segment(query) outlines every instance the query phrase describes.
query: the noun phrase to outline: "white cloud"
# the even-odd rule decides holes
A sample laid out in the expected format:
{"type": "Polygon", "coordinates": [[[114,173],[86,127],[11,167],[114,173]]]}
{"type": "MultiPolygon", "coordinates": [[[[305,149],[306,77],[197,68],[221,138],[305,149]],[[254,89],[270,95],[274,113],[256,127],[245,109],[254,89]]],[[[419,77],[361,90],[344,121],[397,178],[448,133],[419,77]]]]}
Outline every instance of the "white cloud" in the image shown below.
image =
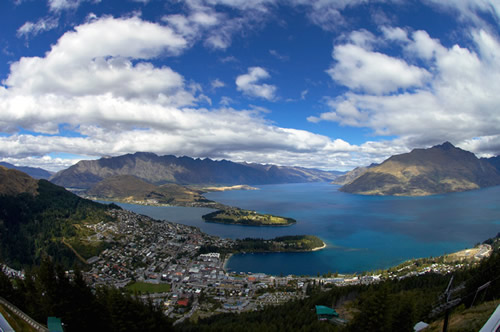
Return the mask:
{"type": "Polygon", "coordinates": [[[17,166],[26,166],[43,168],[43,169],[54,172],[67,168],[75,164],[79,161],[83,159],[95,159],[88,156],[81,156],[78,158],[68,158],[52,157],[47,155],[42,157],[31,157],[33,156],[14,158],[2,158],[1,161],[13,164],[17,166]]]}
{"type": "Polygon", "coordinates": [[[289,56],[280,54],[278,51],[274,50],[269,50],[269,53],[276,58],[281,61],[285,61],[289,60],[289,56]]]}
{"type": "Polygon", "coordinates": [[[399,27],[382,26],[381,29],[386,40],[393,41],[408,42],[409,40],[407,31],[399,27]]]}
{"type": "Polygon", "coordinates": [[[233,36],[246,30],[251,30],[257,25],[268,17],[267,5],[275,1],[246,1],[212,0],[207,1],[201,0],[191,0],[186,2],[186,14],[179,14],[167,15],[162,19],[179,34],[184,36],[191,44],[203,39],[204,46],[214,49],[226,49],[231,45],[233,36]],[[222,7],[230,8],[233,11],[217,11],[222,7]]]}
{"type": "MultiPolygon", "coordinates": [[[[379,60],[379,68],[386,68],[391,66],[400,67],[399,72],[410,74],[415,71],[405,63],[403,59],[390,57],[381,53],[374,54],[356,46],[348,44],[351,49],[351,59],[339,57],[342,67],[348,69],[341,75],[332,71],[332,76],[340,82],[360,91],[347,93],[328,101],[331,111],[307,119],[312,122],[325,121],[334,121],[343,125],[372,128],[375,135],[397,136],[408,146],[428,146],[448,140],[459,146],[471,148],[472,151],[482,153],[498,153],[498,146],[490,137],[497,137],[500,126],[500,88],[497,83],[500,79],[500,41],[484,30],[472,31],[473,50],[457,45],[447,48],[423,31],[415,31],[406,43],[402,37],[395,41],[415,57],[425,60],[428,65],[429,74],[424,75],[427,81],[407,80],[413,84],[406,84],[398,78],[393,78],[391,69],[385,70],[373,81],[365,72],[367,83],[356,79],[362,67],[371,63],[375,67],[375,60],[379,60]],[[362,66],[358,68],[349,62],[361,58],[362,66]],[[413,87],[409,90],[393,90],[404,86],[413,87]],[[385,88],[376,87],[372,82],[377,82],[385,88]],[[380,94],[391,90],[389,96],[380,94]],[[387,84],[386,79],[390,79],[391,83],[387,84]]],[[[419,78],[417,74],[408,76],[419,78]]],[[[337,64],[331,71],[341,65],[337,64]]]]}
{"type": "Polygon", "coordinates": [[[379,94],[387,93],[414,87],[421,87],[429,79],[430,75],[425,69],[407,64],[404,60],[392,57],[382,53],[371,51],[371,44],[365,36],[361,34],[356,34],[356,38],[351,43],[335,46],[332,55],[336,62],[334,66],[327,70],[332,79],[352,89],[364,92],[379,94]]]}
{"type": "Polygon", "coordinates": [[[91,2],[97,3],[101,1],[102,0],[48,0],[48,4],[50,11],[55,12],[59,12],[65,10],[70,10],[77,9],[80,5],[81,3],[86,1],[91,2]]]}
{"type": "Polygon", "coordinates": [[[35,36],[42,32],[54,29],[58,26],[58,18],[52,17],[46,17],[40,19],[34,23],[29,21],[24,23],[17,31],[17,37],[24,37],[28,38],[31,35],[35,36]]]}
{"type": "Polygon", "coordinates": [[[264,99],[271,100],[275,98],[275,93],[277,88],[273,85],[264,84],[260,84],[257,82],[270,78],[269,73],[264,69],[260,67],[250,67],[247,74],[244,74],[237,77],[236,82],[237,90],[240,91],[249,96],[262,98],[264,99]]]}
{"type": "Polygon", "coordinates": [[[432,59],[436,56],[440,56],[446,53],[446,48],[440,44],[439,40],[431,38],[426,31],[419,30],[413,33],[412,37],[413,41],[408,40],[410,39],[401,40],[407,44],[406,49],[407,53],[413,54],[423,59],[428,60],[432,59]]]}
{"type": "MultiPolygon", "coordinates": [[[[269,162],[330,168],[335,164],[348,169],[351,165],[338,161],[348,154],[357,151],[358,147],[306,131],[279,127],[268,122],[263,116],[265,110],[255,107],[248,110],[237,110],[226,107],[215,109],[200,108],[198,103],[207,100],[197,82],[186,83],[182,75],[167,67],[155,67],[151,60],[159,56],[180,54],[187,46],[186,40],[168,27],[144,21],[136,17],[121,19],[106,17],[92,20],[63,35],[55,45],[42,57],[25,57],[11,65],[10,74],[0,87],[0,131],[13,134],[0,137],[0,155],[18,164],[39,165],[55,170],[75,161],[59,161],[47,156],[56,153],[77,153],[83,156],[119,155],[139,151],[149,151],[161,154],[171,154],[255,162],[269,162]],[[18,134],[19,126],[37,134],[18,134]],[[61,126],[71,133],[62,135],[61,126]]],[[[237,86],[243,93],[267,99],[274,99],[276,87],[260,83],[270,75],[261,67],[253,67],[237,78],[237,86]]],[[[214,87],[222,87],[223,81],[214,80],[214,87]]],[[[231,100],[222,98],[220,105],[231,100]]]]}
{"type": "Polygon", "coordinates": [[[463,21],[472,22],[478,26],[484,28],[488,25],[483,17],[484,13],[489,14],[496,20],[497,24],[500,23],[500,3],[496,0],[455,0],[451,1],[429,0],[425,0],[425,2],[431,5],[448,11],[452,10],[459,14],[458,18],[463,21]]]}
{"type": "Polygon", "coordinates": [[[225,83],[222,81],[218,79],[216,79],[212,81],[211,84],[212,89],[216,89],[221,88],[225,86],[225,83]]]}
{"type": "Polygon", "coordinates": [[[186,47],[186,41],[169,28],[135,18],[117,19],[106,17],[76,27],[74,31],[65,33],[44,57],[24,57],[11,65],[11,73],[3,83],[9,87],[9,91],[20,95],[29,94],[31,99],[42,95],[46,99],[54,94],[58,96],[77,96],[98,95],[110,93],[117,97],[132,98],[136,97],[147,98],[157,98],[164,101],[169,101],[175,105],[192,103],[194,98],[184,91],[184,81],[182,76],[167,67],[157,68],[147,62],[138,62],[134,64],[131,60],[150,59],[162,54],[177,55],[186,47]],[[187,97],[184,102],[180,99],[187,97]]]}

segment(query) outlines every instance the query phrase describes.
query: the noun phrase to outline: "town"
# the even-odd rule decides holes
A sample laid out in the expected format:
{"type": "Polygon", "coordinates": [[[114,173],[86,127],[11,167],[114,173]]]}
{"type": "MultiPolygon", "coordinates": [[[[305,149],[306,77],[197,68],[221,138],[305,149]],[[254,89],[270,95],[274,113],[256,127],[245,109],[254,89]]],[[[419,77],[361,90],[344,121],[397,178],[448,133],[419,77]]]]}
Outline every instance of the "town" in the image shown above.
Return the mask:
{"type": "MultiPolygon", "coordinates": [[[[223,312],[237,312],[257,310],[269,305],[278,305],[294,299],[306,297],[310,288],[315,286],[325,288],[339,286],[376,283],[386,279],[404,278],[432,272],[446,274],[491,255],[492,247],[486,244],[453,255],[459,255],[449,262],[443,257],[436,260],[420,259],[409,261],[387,270],[347,275],[329,273],[315,276],[274,276],[261,273],[230,273],[223,267],[236,241],[206,234],[198,228],[165,221],[159,221],[125,210],[113,210],[109,213],[115,218],[116,222],[102,222],[86,225],[92,231],[86,241],[105,241],[111,245],[98,255],[90,258],[86,261],[88,268],[83,274],[88,284],[95,288],[101,285],[113,286],[132,292],[145,301],[151,301],[178,323],[194,317],[204,317],[223,312]],[[202,252],[204,248],[218,248],[213,252],[202,252]]],[[[2,266],[3,270],[13,277],[22,277],[24,273],[2,266]]]]}

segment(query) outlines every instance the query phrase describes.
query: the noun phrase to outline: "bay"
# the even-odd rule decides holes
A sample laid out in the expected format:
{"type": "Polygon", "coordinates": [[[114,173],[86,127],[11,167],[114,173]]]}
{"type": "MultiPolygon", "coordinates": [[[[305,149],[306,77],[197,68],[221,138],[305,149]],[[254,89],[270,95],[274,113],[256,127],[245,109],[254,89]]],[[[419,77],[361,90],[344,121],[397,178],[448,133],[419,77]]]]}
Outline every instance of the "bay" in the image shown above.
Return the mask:
{"type": "Polygon", "coordinates": [[[206,233],[229,238],[271,238],[284,235],[310,234],[318,236],[327,244],[327,248],[319,251],[303,253],[287,253],[243,254],[233,255],[227,265],[227,269],[239,272],[261,272],[277,275],[281,274],[310,275],[330,272],[349,273],[387,268],[412,258],[436,256],[464,249],[495,235],[500,231],[500,186],[473,191],[423,197],[398,197],[364,196],[338,192],[338,186],[324,183],[260,185],[256,191],[232,191],[208,193],[205,197],[225,204],[296,219],[298,223],[287,227],[258,227],[205,223],[200,216],[214,210],[202,208],[158,207],[119,204],[124,208],[159,219],[164,219],[198,227],[206,233]]]}

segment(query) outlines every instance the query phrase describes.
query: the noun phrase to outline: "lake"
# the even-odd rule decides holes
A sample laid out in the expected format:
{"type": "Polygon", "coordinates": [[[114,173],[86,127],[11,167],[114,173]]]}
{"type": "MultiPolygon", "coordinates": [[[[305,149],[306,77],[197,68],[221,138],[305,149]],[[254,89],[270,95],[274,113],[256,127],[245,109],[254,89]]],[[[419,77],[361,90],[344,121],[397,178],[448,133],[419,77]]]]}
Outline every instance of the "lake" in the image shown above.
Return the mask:
{"type": "Polygon", "coordinates": [[[287,227],[259,227],[205,223],[200,216],[214,210],[203,208],[157,207],[121,204],[124,208],[158,219],[171,221],[198,227],[208,234],[231,238],[242,238],[246,237],[269,238],[284,235],[310,234],[318,236],[327,244],[327,248],[315,252],[291,253],[240,254],[232,256],[227,265],[228,270],[248,272],[262,272],[276,275],[280,274],[313,275],[330,272],[349,273],[388,268],[411,258],[437,256],[466,248],[496,235],[500,230],[500,186],[473,191],[423,197],[389,197],[357,195],[339,192],[339,186],[326,183],[260,185],[258,191],[232,191],[208,193],[205,197],[225,204],[296,219],[298,223],[287,227]]]}

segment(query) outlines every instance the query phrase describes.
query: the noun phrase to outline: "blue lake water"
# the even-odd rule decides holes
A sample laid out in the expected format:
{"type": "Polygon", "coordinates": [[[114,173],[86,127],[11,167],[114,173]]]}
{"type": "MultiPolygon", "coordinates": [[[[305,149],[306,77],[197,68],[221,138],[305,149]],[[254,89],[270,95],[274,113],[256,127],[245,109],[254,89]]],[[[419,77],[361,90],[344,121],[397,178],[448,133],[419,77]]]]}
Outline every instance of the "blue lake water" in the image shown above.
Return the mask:
{"type": "Polygon", "coordinates": [[[435,256],[463,249],[496,235],[500,230],[500,186],[474,191],[424,197],[387,197],[355,195],[339,192],[337,186],[326,183],[309,184],[260,185],[258,191],[229,191],[206,194],[207,198],[229,205],[294,218],[298,223],[288,227],[258,227],[205,223],[200,216],[214,210],[202,208],[155,207],[121,204],[124,208],[153,217],[198,227],[207,233],[230,238],[242,238],[246,237],[271,238],[283,235],[309,234],[318,236],[328,245],[326,249],[314,252],[296,253],[241,254],[232,256],[227,266],[229,270],[278,274],[312,275],[329,272],[349,273],[386,268],[411,258],[435,256]]]}

